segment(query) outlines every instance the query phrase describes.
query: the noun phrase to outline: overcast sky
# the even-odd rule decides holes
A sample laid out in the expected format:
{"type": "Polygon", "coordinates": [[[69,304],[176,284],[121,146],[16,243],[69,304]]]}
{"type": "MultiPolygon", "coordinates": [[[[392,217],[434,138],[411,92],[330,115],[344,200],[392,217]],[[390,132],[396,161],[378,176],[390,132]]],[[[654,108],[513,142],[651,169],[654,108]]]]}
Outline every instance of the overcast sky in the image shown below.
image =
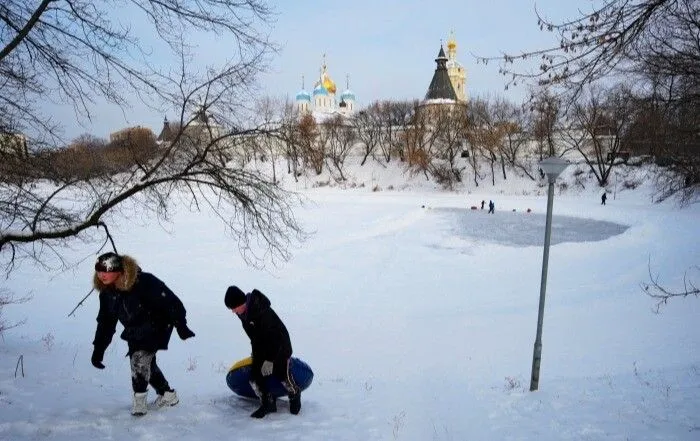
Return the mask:
{"type": "MultiPolygon", "coordinates": [[[[521,101],[526,93],[524,88],[504,91],[505,78],[498,73],[498,63],[476,64],[475,55],[497,55],[502,52],[516,53],[557,43],[556,35],[539,30],[535,13],[535,2],[531,0],[445,0],[436,2],[423,0],[367,0],[337,1],[300,0],[270,2],[277,14],[269,30],[272,40],[281,46],[281,52],[272,60],[269,72],[261,77],[261,94],[292,99],[301,87],[301,78],[304,74],[307,91],[313,88],[325,52],[329,75],[336,81],[339,93],[345,89],[347,75],[360,108],[378,99],[423,99],[435,68],[434,60],[442,42],[446,42],[452,30],[458,43],[457,58],[467,69],[467,88],[469,96],[501,95],[514,101],[521,101]]],[[[102,105],[94,112],[92,123],[79,124],[78,119],[68,108],[47,107],[66,127],[66,138],[71,138],[86,132],[106,138],[114,130],[138,124],[160,131],[164,115],[137,105],[126,112],[102,105]]],[[[576,17],[577,9],[590,10],[592,2],[585,0],[563,2],[559,0],[539,0],[536,8],[553,20],[576,17]]],[[[235,46],[206,44],[198,49],[199,56],[207,60],[223,60],[231,56],[235,46]]]]}

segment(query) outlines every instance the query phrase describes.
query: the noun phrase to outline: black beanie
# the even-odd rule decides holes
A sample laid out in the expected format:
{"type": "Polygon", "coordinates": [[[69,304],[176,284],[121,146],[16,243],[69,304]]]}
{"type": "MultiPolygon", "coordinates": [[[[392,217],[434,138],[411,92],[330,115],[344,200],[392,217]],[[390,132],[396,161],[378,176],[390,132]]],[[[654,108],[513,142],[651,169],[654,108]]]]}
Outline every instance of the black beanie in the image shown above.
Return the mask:
{"type": "Polygon", "coordinates": [[[240,306],[246,302],[246,296],[244,292],[236,286],[230,286],[227,290],[225,296],[225,304],[228,309],[236,308],[236,307],[240,306]]]}
{"type": "Polygon", "coordinates": [[[95,271],[100,272],[123,272],[124,268],[123,265],[123,261],[122,257],[117,254],[112,252],[108,252],[103,254],[99,256],[95,265],[95,271]]]}

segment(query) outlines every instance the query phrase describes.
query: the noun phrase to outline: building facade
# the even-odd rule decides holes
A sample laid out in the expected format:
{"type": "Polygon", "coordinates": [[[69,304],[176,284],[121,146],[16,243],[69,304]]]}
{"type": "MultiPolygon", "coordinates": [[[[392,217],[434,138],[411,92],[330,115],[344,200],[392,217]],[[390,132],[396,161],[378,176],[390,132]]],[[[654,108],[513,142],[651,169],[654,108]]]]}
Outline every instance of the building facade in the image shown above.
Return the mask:
{"type": "Polygon", "coordinates": [[[452,85],[458,101],[462,102],[466,102],[468,98],[466,86],[466,70],[457,60],[457,43],[453,32],[452,32],[447,42],[447,59],[446,66],[449,78],[452,85]]]}
{"type": "Polygon", "coordinates": [[[339,97],[339,102],[336,96],[337,90],[336,84],[329,75],[324,55],[318,78],[314,84],[311,94],[305,89],[303,75],[302,78],[302,89],[295,95],[296,109],[300,115],[310,114],[320,117],[333,114],[350,115],[355,111],[356,100],[355,95],[349,88],[349,78],[346,82],[346,88],[339,97]]]}

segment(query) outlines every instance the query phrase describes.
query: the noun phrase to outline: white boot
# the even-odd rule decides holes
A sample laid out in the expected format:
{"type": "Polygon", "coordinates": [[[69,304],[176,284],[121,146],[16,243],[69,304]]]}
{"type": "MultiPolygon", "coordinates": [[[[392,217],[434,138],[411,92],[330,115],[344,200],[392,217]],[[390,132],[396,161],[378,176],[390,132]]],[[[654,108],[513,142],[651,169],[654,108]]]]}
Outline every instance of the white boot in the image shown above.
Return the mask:
{"type": "Polygon", "coordinates": [[[147,412],[147,392],[142,393],[134,393],[133,404],[131,414],[135,416],[144,416],[147,412]]]}
{"type": "Polygon", "coordinates": [[[171,391],[167,391],[162,395],[158,395],[154,403],[158,407],[173,406],[179,403],[179,399],[177,395],[175,390],[171,391]]]}

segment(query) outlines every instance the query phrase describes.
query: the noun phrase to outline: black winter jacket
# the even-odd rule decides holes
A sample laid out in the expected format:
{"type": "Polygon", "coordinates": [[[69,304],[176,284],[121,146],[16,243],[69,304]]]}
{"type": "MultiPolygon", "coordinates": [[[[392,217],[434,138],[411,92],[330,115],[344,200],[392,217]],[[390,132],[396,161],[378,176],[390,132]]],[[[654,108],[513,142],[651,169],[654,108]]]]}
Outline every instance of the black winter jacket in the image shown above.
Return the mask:
{"type": "Polygon", "coordinates": [[[129,355],[138,350],[154,351],[167,348],[174,327],[186,325],[186,311],[180,299],[160,280],[150,273],[142,272],[134,260],[128,256],[122,256],[124,261],[124,273],[115,285],[103,285],[95,273],[94,286],[99,292],[100,307],[97,317],[97,327],[93,343],[96,351],[103,353],[111,342],[118,321],[125,327],[120,337],[128,343],[129,355]]]}
{"type": "Polygon", "coordinates": [[[272,308],[270,300],[262,293],[256,289],[246,295],[246,312],[239,316],[243,327],[251,342],[253,360],[265,360],[272,361],[289,359],[292,354],[292,346],[288,332],[284,324],[272,308]]]}

